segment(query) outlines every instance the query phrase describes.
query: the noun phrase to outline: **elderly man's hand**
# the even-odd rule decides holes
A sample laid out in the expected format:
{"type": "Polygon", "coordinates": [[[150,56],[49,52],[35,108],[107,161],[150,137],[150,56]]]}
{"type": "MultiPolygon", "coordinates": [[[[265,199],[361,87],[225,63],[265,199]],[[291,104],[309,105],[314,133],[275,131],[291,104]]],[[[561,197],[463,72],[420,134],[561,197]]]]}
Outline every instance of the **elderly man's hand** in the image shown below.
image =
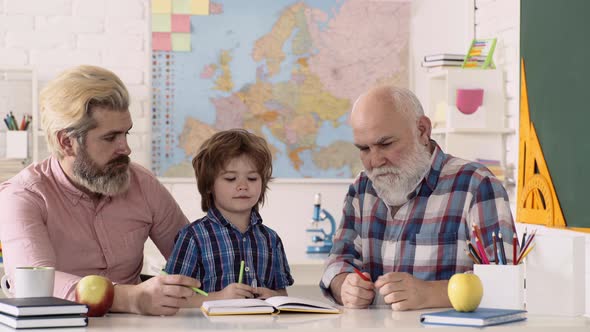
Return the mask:
{"type": "Polygon", "coordinates": [[[425,308],[429,307],[429,297],[437,295],[430,293],[431,287],[429,287],[429,282],[421,280],[405,272],[392,272],[381,276],[375,281],[375,286],[383,297],[385,302],[391,305],[392,309],[401,311],[406,310],[425,308]]]}
{"type": "MultiPolygon", "coordinates": [[[[373,282],[364,280],[355,273],[348,273],[343,281],[340,292],[341,300],[343,305],[348,308],[354,308],[359,309],[368,307],[372,302],[375,296],[374,286],[373,282]]],[[[365,275],[369,276],[366,272],[365,275]]]]}

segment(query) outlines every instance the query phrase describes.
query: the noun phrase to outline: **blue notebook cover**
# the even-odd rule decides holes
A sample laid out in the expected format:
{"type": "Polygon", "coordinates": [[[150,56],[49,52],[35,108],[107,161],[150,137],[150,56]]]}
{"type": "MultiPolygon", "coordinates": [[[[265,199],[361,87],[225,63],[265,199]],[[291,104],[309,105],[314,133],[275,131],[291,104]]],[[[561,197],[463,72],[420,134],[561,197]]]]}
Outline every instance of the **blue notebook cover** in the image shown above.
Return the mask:
{"type": "Polygon", "coordinates": [[[459,312],[454,310],[450,310],[421,314],[420,319],[421,323],[425,324],[442,325],[473,326],[486,326],[495,325],[518,321],[526,319],[526,311],[524,310],[498,309],[486,308],[479,308],[472,312],[459,312]]]}

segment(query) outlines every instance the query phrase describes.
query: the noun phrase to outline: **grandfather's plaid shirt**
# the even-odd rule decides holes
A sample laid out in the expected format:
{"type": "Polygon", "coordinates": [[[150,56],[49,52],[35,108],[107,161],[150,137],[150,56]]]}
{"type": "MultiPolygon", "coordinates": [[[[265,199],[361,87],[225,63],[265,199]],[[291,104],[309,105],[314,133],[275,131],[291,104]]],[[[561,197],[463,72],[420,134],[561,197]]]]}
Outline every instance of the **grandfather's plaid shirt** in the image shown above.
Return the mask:
{"type": "Polygon", "coordinates": [[[347,262],[351,262],[363,271],[369,272],[373,281],[381,275],[391,272],[406,272],[422,280],[446,280],[456,273],[472,270],[473,263],[464,251],[467,247],[466,240],[471,240],[471,224],[479,225],[488,257],[493,257],[492,232],[502,232],[507,259],[512,262],[512,239],[515,228],[506,191],[499,180],[483,165],[460,159],[444,153],[433,140],[435,146],[430,169],[412,194],[411,199],[397,210],[387,205],[379,198],[366,174],[362,171],[350,188],[344,202],[343,217],[335,237],[334,244],[326,264],[320,285],[325,295],[330,295],[329,286],[335,276],[342,273],[353,273],[353,267],[347,262]]]}
{"type": "Polygon", "coordinates": [[[208,212],[206,216],[184,227],[177,236],[175,245],[166,265],[165,271],[170,274],[181,274],[193,277],[201,281],[203,290],[207,292],[220,291],[230,284],[238,281],[241,260],[245,260],[245,268],[243,276],[243,282],[251,286],[252,280],[256,279],[256,285],[274,290],[283,289],[293,284],[293,280],[281,240],[275,231],[263,225],[262,220],[258,212],[252,210],[250,218],[250,224],[245,233],[241,233],[233,224],[229,223],[214,206],[208,212]]]}

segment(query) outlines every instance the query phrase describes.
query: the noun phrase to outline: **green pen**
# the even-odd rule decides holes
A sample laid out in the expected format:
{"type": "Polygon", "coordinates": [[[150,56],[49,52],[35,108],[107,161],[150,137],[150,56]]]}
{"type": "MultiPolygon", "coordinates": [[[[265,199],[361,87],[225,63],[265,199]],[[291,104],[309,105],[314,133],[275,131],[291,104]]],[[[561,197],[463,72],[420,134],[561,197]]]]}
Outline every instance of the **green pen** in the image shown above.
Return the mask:
{"type": "MultiPolygon", "coordinates": [[[[209,294],[206,292],[202,290],[195,287],[191,287],[192,290],[197,293],[204,296],[208,296],[209,294]]],[[[163,270],[161,270],[160,273],[162,275],[168,275],[168,273],[163,270]]]]}
{"type": "Polygon", "coordinates": [[[243,275],[245,263],[243,259],[240,264],[240,268],[239,272],[238,283],[242,283],[243,279],[243,275]]]}

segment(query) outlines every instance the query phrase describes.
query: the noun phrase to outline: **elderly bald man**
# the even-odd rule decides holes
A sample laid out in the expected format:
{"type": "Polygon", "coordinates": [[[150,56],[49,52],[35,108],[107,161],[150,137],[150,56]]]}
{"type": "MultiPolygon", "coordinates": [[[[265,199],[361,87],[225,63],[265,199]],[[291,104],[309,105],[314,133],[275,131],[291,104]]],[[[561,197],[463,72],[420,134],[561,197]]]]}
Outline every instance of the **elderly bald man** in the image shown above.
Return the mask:
{"type": "MultiPolygon", "coordinates": [[[[407,89],[380,85],[357,98],[350,116],[354,143],[359,150],[364,169],[350,186],[345,198],[342,218],[320,285],[325,295],[349,308],[365,308],[372,304],[389,303],[394,311],[451,306],[447,294],[448,279],[454,274],[472,270],[473,262],[465,252],[467,248],[466,240],[472,239],[472,224],[480,228],[484,247],[488,257],[493,257],[492,232],[503,234],[504,239],[512,239],[515,227],[506,192],[501,182],[483,165],[446,154],[431,137],[431,123],[415,95],[407,89]],[[354,267],[362,270],[367,280],[354,273],[354,267]]],[[[504,245],[508,253],[512,251],[512,244],[506,241],[504,245]]]]}

